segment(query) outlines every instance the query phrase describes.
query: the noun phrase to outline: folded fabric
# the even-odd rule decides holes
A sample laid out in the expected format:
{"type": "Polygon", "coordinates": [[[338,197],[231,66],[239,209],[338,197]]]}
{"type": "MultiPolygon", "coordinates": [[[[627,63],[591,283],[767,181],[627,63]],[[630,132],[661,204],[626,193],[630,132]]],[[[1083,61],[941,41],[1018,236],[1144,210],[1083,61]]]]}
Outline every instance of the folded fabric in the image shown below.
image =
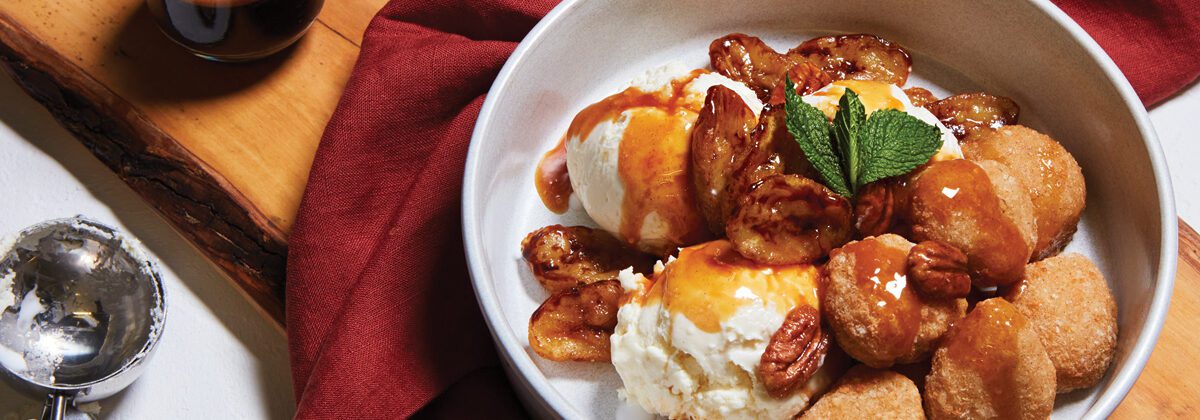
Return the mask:
{"type": "MultiPolygon", "coordinates": [[[[525,415],[503,373],[471,288],[461,242],[460,201],[465,155],[475,119],[492,81],[518,42],[556,2],[552,1],[482,0],[392,0],[380,11],[364,35],[361,54],[342,99],[321,141],[290,243],[287,286],[287,325],[299,418],[401,418],[417,414],[443,418],[505,418],[525,415]]],[[[1082,24],[1114,58],[1147,104],[1157,103],[1195,80],[1200,71],[1200,2],[1195,0],[1109,1],[1062,0],[1055,2],[1082,24]]]]}

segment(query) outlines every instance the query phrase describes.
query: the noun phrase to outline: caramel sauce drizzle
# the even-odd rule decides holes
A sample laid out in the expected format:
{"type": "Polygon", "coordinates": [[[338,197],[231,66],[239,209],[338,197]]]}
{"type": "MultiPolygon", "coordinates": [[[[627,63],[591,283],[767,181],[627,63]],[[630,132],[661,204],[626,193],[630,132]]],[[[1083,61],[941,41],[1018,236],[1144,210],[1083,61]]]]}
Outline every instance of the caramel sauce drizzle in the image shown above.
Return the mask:
{"type": "Polygon", "coordinates": [[[835,82],[826,90],[812,94],[812,96],[827,98],[828,102],[822,102],[817,106],[828,118],[832,119],[838,108],[837,104],[847,88],[854,90],[862,103],[867,115],[882,109],[895,109],[902,110],[903,103],[892,95],[892,85],[876,81],[858,80],[840,80],[835,82]]]}
{"type": "MultiPolygon", "coordinates": [[[[985,172],[973,162],[961,159],[933,163],[922,171],[914,181],[909,183],[908,192],[912,211],[928,213],[931,223],[947,224],[957,221],[968,220],[977,226],[975,238],[968,243],[959,243],[948,237],[938,238],[958,247],[969,256],[968,264],[973,277],[982,276],[1003,286],[1019,279],[1021,272],[996,272],[993,267],[1012,267],[1021,270],[1028,255],[1023,238],[1014,222],[1004,215],[1002,204],[985,172]]],[[[917,233],[918,240],[931,239],[917,233]]]]}
{"type": "Polygon", "coordinates": [[[772,266],[759,264],[743,257],[725,240],[718,240],[683,249],[675,261],[667,265],[664,271],[656,276],[643,298],[643,305],[659,302],[671,313],[685,316],[701,330],[712,333],[719,332],[724,321],[736,313],[739,308],[762,301],[782,316],[798,305],[808,305],[819,309],[821,283],[818,268],[809,264],[772,266]]]}
{"type": "Polygon", "coordinates": [[[998,418],[1019,418],[1021,414],[1020,388],[1016,381],[1015,371],[1020,359],[1017,342],[1019,331],[1026,327],[1027,320],[1010,304],[1002,299],[996,298],[981,303],[966,317],[959,321],[945,339],[946,355],[960,366],[968,366],[981,377],[983,387],[998,418]]]}
{"type": "Polygon", "coordinates": [[[564,214],[569,209],[569,198],[573,191],[566,163],[565,137],[560,139],[556,146],[545,154],[541,159],[535,172],[535,185],[542,202],[548,209],[557,214],[564,214]]]}
{"type": "Polygon", "coordinates": [[[844,252],[853,258],[855,270],[853,275],[860,291],[871,299],[870,305],[872,317],[882,326],[876,330],[880,333],[878,340],[886,346],[886,354],[893,358],[900,358],[910,352],[920,330],[921,318],[921,303],[915,291],[908,286],[906,262],[907,252],[885,245],[877,240],[865,240],[852,243],[833,251],[834,255],[844,252]]]}
{"type": "Polygon", "coordinates": [[[560,144],[544,155],[535,174],[535,183],[541,199],[548,209],[560,213],[566,211],[572,191],[565,156],[565,142],[578,137],[582,142],[600,123],[617,120],[625,112],[631,113],[619,147],[618,173],[625,187],[620,235],[628,243],[637,244],[642,236],[647,217],[657,217],[669,228],[665,235],[670,244],[696,243],[707,238],[702,218],[696,209],[689,178],[690,132],[703,101],[689,100],[686,87],[706,70],[694,70],[687,76],[672,80],[670,92],[648,92],[632,87],[589,106],[577,113],[560,144]]]}

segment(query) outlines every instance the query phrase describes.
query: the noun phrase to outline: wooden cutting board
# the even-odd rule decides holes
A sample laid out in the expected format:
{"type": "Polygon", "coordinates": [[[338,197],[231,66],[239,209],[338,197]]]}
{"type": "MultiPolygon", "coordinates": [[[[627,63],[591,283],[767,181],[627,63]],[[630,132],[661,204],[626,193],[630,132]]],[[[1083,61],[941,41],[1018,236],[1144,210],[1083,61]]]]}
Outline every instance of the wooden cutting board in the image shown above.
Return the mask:
{"type": "MultiPolygon", "coordinates": [[[[284,272],[287,240],[322,130],[336,105],[359,50],[361,36],[371,18],[386,0],[328,0],[316,23],[296,47],[276,57],[249,64],[230,65],[197,60],[159,34],[141,0],[1,0],[0,5],[0,59],[7,71],[95,154],[153,206],[273,318],[283,322],[284,272]]],[[[1191,377],[1200,373],[1200,329],[1190,327],[1200,316],[1200,237],[1181,221],[1179,272],[1170,313],[1157,347],[1141,378],[1114,415],[1119,418],[1184,418],[1200,416],[1200,387],[1191,377]]]]}
{"type": "Polygon", "coordinates": [[[293,49],[263,61],[237,65],[208,62],[191,56],[160,33],[142,0],[1,0],[0,5],[0,62],[32,96],[42,103],[98,157],[130,185],[230,277],[274,319],[283,322],[286,243],[319,139],[358,55],[360,38],[371,18],[386,0],[330,0],[308,33],[293,49]]]}
{"type": "Polygon", "coordinates": [[[1200,417],[1200,382],[1196,377],[1200,372],[1200,329],[1196,327],[1200,314],[1200,235],[1180,219],[1179,247],[1180,251],[1177,276],[1168,316],[1153,354],[1139,379],[1113,415],[1115,419],[1190,419],[1200,417]]]}

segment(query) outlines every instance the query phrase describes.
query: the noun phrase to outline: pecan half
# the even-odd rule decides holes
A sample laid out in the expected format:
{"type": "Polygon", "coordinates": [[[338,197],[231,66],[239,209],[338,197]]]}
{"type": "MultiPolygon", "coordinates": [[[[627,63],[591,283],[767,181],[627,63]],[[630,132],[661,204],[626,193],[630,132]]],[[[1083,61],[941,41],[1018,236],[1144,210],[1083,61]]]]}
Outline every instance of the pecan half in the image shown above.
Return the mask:
{"type": "Polygon", "coordinates": [[[761,358],[758,370],[758,377],[770,395],[777,398],[784,398],[799,386],[805,384],[822,364],[829,349],[829,336],[821,329],[819,313],[813,306],[801,305],[790,311],[779,329],[774,333],[761,358]]]}
{"type": "Polygon", "coordinates": [[[895,216],[895,196],[890,182],[880,180],[866,185],[855,198],[854,209],[854,225],[859,239],[881,235],[890,231],[894,224],[895,216]]]}
{"type": "Polygon", "coordinates": [[[908,278],[923,296],[936,299],[954,299],[967,297],[971,290],[971,280],[968,274],[967,256],[957,248],[938,241],[931,240],[920,242],[910,250],[907,259],[908,278]]]}

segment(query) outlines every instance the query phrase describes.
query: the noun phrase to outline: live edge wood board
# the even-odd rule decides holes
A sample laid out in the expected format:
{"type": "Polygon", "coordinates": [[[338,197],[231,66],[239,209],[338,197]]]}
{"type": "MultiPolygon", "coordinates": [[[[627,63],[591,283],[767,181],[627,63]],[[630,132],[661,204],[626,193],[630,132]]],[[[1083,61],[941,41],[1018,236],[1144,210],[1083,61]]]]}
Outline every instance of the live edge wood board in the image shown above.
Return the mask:
{"type": "MultiPolygon", "coordinates": [[[[284,276],[287,240],[321,132],[336,104],[358,54],[361,36],[371,18],[386,0],[330,0],[309,32],[295,47],[276,57],[254,63],[234,65],[207,62],[192,57],[159,34],[141,0],[1,0],[0,5],[0,60],[8,72],[96,155],[153,206],[271,316],[282,324],[284,309],[284,276]]],[[[1190,327],[1200,315],[1200,239],[1181,221],[1179,273],[1171,309],[1159,343],[1145,371],[1113,417],[1126,418],[1189,417],[1200,411],[1200,382],[1195,381],[1200,330],[1190,327]]]]}
{"type": "Polygon", "coordinates": [[[329,0],[317,21],[295,47],[275,57],[254,63],[234,65],[208,62],[191,56],[159,33],[142,0],[4,0],[0,2],[0,59],[10,74],[103,161],[225,272],[274,319],[283,322],[286,242],[318,142],[357,57],[361,36],[368,22],[385,0],[329,0]]]}

